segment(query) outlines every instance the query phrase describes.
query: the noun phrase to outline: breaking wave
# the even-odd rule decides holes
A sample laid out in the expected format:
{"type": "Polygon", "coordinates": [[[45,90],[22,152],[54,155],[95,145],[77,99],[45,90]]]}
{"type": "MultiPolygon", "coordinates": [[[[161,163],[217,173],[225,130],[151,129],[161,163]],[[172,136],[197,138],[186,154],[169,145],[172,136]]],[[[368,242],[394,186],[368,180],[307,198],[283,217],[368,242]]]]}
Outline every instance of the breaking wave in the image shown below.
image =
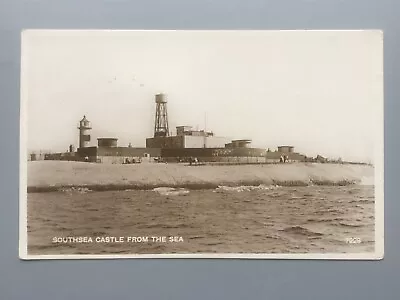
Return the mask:
{"type": "Polygon", "coordinates": [[[154,188],[153,191],[165,196],[178,196],[187,195],[191,192],[188,190],[183,188],[179,188],[163,187],[157,187],[159,188],[154,188]]]}
{"type": "Polygon", "coordinates": [[[74,193],[79,193],[84,194],[92,191],[91,189],[84,187],[70,187],[66,188],[60,188],[58,191],[71,194],[74,193]]]}
{"type": "Polygon", "coordinates": [[[200,181],[192,180],[189,182],[183,179],[173,183],[151,183],[147,184],[139,182],[134,182],[126,184],[100,183],[102,184],[60,185],[36,186],[28,186],[27,191],[31,193],[56,192],[81,193],[85,193],[93,191],[116,191],[152,190],[156,192],[171,195],[181,195],[189,193],[189,190],[203,190],[210,189],[218,191],[225,191],[240,192],[256,190],[270,190],[282,187],[295,187],[318,186],[344,186],[355,185],[374,186],[374,176],[362,176],[357,179],[347,179],[333,180],[314,178],[309,178],[306,180],[289,180],[263,179],[258,178],[253,180],[243,180],[211,181],[200,181]]]}
{"type": "MultiPolygon", "coordinates": [[[[219,191],[223,190],[228,191],[235,191],[239,192],[255,190],[269,190],[281,187],[292,187],[321,186],[344,186],[360,184],[360,181],[350,180],[343,180],[335,181],[310,179],[303,181],[298,180],[294,181],[279,181],[275,180],[263,182],[259,180],[249,181],[210,183],[196,183],[166,184],[161,185],[153,184],[104,184],[82,185],[54,186],[28,186],[27,191],[30,193],[57,192],[77,192],[100,191],[145,190],[152,190],[158,192],[165,192],[173,194],[176,192],[183,193],[183,190],[198,190],[215,189],[219,191]]],[[[368,185],[369,181],[366,178],[363,182],[364,185],[368,185]]]]}
{"type": "Polygon", "coordinates": [[[278,188],[281,186],[275,185],[269,185],[271,186],[264,185],[260,184],[262,185],[254,186],[243,186],[245,185],[237,186],[217,186],[219,187],[214,190],[218,192],[220,191],[237,192],[242,192],[256,190],[273,190],[278,188]]]}

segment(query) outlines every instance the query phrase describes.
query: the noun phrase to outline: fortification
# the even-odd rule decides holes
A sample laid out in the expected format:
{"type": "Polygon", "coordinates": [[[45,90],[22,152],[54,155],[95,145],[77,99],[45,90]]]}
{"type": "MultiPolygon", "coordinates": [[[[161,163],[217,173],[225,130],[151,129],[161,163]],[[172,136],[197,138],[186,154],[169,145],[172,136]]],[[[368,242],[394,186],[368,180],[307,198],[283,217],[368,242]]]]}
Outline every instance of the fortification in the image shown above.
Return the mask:
{"type": "MultiPolygon", "coordinates": [[[[248,139],[240,139],[230,140],[225,137],[216,136],[213,131],[201,130],[194,130],[192,126],[184,125],[176,126],[176,135],[172,135],[169,130],[166,94],[156,94],[155,99],[155,111],[154,136],[146,139],[146,147],[133,147],[131,143],[126,146],[119,146],[117,137],[103,137],[97,138],[97,145],[90,145],[91,139],[90,131],[92,127],[91,123],[84,115],[79,124],[79,147],[75,153],[74,148],[71,144],[68,151],[64,153],[58,153],[46,154],[44,159],[55,160],[71,160],[91,162],[120,164],[157,161],[158,162],[190,162],[194,161],[213,163],[267,163],[301,161],[307,161],[306,156],[295,152],[293,146],[279,146],[278,150],[272,151],[262,148],[251,147],[252,140],[248,139]]],[[[33,155],[27,159],[36,160],[33,155]]]]}

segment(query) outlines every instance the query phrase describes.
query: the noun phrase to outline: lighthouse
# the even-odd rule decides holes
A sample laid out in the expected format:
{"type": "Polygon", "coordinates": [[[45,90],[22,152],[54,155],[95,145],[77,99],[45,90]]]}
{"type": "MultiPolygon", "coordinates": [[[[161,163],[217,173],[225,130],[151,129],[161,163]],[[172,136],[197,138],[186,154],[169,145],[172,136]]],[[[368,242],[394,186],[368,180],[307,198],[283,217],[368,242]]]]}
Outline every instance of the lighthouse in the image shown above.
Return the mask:
{"type": "Polygon", "coordinates": [[[92,130],[90,122],[87,120],[85,115],[84,115],[82,120],[79,123],[79,128],[78,126],[79,132],[79,147],[82,148],[88,147],[88,145],[90,141],[90,137],[89,130],[92,130]]]}

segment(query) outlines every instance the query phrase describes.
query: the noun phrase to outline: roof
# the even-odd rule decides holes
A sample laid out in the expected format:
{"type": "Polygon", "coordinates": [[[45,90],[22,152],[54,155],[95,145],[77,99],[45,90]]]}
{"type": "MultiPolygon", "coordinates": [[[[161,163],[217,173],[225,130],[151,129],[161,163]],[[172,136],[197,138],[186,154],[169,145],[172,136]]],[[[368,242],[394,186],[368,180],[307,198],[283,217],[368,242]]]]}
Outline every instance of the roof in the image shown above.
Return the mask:
{"type": "Polygon", "coordinates": [[[97,138],[97,140],[118,140],[118,138],[97,138]]]}
{"type": "Polygon", "coordinates": [[[249,139],[240,139],[238,140],[232,140],[232,142],[242,142],[249,143],[253,140],[249,139]]]}

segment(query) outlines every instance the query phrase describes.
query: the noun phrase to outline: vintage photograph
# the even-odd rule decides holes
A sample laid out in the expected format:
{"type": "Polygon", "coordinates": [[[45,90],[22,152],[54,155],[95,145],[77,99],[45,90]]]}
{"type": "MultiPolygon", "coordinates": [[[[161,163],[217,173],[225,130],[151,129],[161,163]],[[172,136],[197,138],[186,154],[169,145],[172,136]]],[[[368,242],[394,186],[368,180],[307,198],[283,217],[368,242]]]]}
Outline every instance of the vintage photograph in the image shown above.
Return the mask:
{"type": "Polygon", "coordinates": [[[21,35],[20,246],[20,259],[114,258],[278,258],[301,259],[382,259],[384,254],[383,127],[383,33],[377,30],[323,31],[292,30],[286,31],[218,30],[214,31],[102,30],[25,30],[21,35]]]}

